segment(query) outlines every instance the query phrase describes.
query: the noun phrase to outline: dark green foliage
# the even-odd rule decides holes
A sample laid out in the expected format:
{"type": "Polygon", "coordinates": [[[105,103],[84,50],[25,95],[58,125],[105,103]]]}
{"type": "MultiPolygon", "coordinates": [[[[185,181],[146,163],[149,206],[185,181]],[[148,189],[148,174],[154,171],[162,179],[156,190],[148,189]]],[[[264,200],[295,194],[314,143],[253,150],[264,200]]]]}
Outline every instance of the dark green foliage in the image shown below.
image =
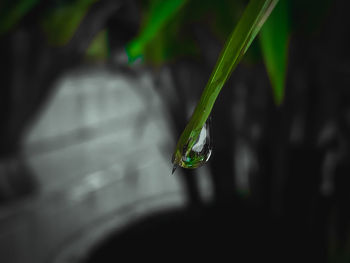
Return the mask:
{"type": "Polygon", "coordinates": [[[280,0],[270,17],[262,28],[260,35],[260,41],[263,57],[273,90],[274,98],[277,105],[281,104],[283,99],[284,93],[285,82],[287,71],[287,60],[288,48],[289,28],[288,0],[280,0]]]}
{"type": "Polygon", "coordinates": [[[41,0],[2,0],[0,4],[0,36],[15,26],[25,14],[26,14],[41,0]]]}

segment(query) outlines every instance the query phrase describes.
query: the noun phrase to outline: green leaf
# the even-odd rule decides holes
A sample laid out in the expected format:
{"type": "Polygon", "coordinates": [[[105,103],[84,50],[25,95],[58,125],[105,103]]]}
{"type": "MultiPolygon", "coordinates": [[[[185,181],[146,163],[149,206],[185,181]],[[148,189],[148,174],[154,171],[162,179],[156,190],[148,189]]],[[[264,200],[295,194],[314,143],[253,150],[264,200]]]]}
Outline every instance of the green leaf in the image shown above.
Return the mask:
{"type": "Polygon", "coordinates": [[[245,10],[237,25],[225,45],[221,53],[213,71],[190,120],[182,134],[177,144],[173,157],[173,163],[176,165],[181,165],[181,158],[188,156],[200,133],[202,128],[210,114],[217,97],[228,78],[237,65],[240,61],[252,42],[278,1],[279,0],[251,0],[245,10]]]}
{"type": "Polygon", "coordinates": [[[281,0],[276,7],[268,20],[262,28],[259,39],[265,64],[273,90],[274,98],[276,104],[279,105],[282,103],[284,95],[285,84],[287,65],[288,42],[289,30],[288,8],[287,4],[287,0],[281,0]]]}
{"type": "Polygon", "coordinates": [[[103,61],[107,59],[110,53],[109,51],[108,38],[107,30],[105,29],[104,29],[97,34],[90,44],[90,45],[86,51],[86,58],[89,60],[99,61],[103,61]]]}
{"type": "Polygon", "coordinates": [[[126,46],[126,51],[129,58],[129,62],[132,62],[144,55],[145,50],[147,46],[158,34],[174,17],[180,10],[182,6],[186,3],[186,0],[153,0],[151,4],[150,10],[143,24],[144,24],[138,36],[133,40],[126,46]]]}

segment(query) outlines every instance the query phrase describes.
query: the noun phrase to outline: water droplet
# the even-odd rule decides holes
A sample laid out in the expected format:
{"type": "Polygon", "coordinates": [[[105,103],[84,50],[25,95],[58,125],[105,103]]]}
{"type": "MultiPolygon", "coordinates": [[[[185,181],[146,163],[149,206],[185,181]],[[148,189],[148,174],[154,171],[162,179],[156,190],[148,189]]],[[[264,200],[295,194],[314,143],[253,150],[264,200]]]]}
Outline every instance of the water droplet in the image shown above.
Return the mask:
{"type": "Polygon", "coordinates": [[[204,125],[196,142],[193,146],[189,153],[186,156],[185,152],[184,154],[177,164],[182,167],[185,168],[197,168],[201,166],[206,163],[209,159],[211,155],[212,149],[211,139],[210,136],[210,119],[208,119],[208,120],[204,125]]]}

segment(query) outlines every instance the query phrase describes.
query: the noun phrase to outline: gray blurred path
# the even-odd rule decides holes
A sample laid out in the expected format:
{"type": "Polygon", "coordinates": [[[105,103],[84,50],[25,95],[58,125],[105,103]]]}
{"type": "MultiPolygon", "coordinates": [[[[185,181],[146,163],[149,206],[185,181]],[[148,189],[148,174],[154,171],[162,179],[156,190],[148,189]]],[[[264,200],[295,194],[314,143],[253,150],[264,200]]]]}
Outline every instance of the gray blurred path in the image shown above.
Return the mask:
{"type": "Polygon", "coordinates": [[[40,184],[40,195],[0,209],[0,263],[11,263],[74,262],[85,254],[85,250],[110,231],[132,222],[141,216],[163,208],[182,206],[184,202],[183,193],[176,176],[169,176],[171,168],[168,153],[163,153],[159,149],[169,149],[173,147],[169,129],[166,123],[160,100],[152,89],[152,79],[148,73],[141,73],[136,77],[127,77],[121,74],[109,72],[101,67],[73,73],[64,77],[57,84],[57,91],[38,120],[29,132],[26,144],[26,155],[33,170],[37,176],[40,184]]]}

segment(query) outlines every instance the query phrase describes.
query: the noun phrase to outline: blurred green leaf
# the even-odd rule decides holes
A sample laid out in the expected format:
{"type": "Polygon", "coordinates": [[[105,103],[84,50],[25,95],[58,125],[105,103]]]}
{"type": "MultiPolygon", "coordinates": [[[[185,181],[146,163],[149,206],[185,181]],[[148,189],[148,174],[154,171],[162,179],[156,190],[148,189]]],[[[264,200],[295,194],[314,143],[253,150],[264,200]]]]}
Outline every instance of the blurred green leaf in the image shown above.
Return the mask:
{"type": "Polygon", "coordinates": [[[0,5],[0,36],[15,26],[25,14],[26,14],[41,0],[1,0],[0,5]]]}
{"type": "Polygon", "coordinates": [[[42,26],[47,37],[49,44],[55,46],[61,46],[67,44],[74,34],[78,27],[81,21],[93,3],[99,0],[78,0],[74,1],[70,1],[66,3],[56,6],[50,11],[46,14],[42,20],[42,26]]]}
{"type": "Polygon", "coordinates": [[[240,61],[252,42],[278,1],[279,0],[251,0],[245,10],[242,16],[230,37],[226,43],[221,53],[213,71],[190,120],[178,141],[173,157],[174,164],[181,165],[183,156],[186,158],[190,152],[198,137],[204,124],[207,120],[210,114],[217,97],[228,78],[240,61]]]}
{"type": "Polygon", "coordinates": [[[262,28],[260,35],[260,41],[262,53],[273,91],[275,103],[279,105],[282,103],[284,95],[287,66],[288,43],[289,31],[289,22],[287,0],[281,0],[276,7],[268,20],[262,28]]]}
{"type": "Polygon", "coordinates": [[[145,45],[143,51],[143,58],[146,63],[156,66],[160,65],[164,63],[185,55],[186,56],[194,55],[198,54],[198,50],[196,45],[191,34],[188,34],[188,31],[184,29],[183,25],[184,21],[183,12],[178,13],[176,19],[172,19],[165,27],[156,34],[154,38],[145,45]]]}
{"type": "MultiPolygon", "coordinates": [[[[150,7],[149,11],[146,15],[143,25],[139,34],[136,38],[127,45],[126,50],[129,58],[129,62],[132,62],[144,55],[146,48],[151,42],[159,47],[165,41],[159,34],[160,31],[169,24],[169,23],[180,10],[186,2],[186,0],[153,0],[150,7]],[[156,37],[158,41],[153,41],[156,37]]],[[[155,55],[156,57],[163,56],[163,49],[152,49],[156,52],[155,55]]]]}
{"type": "Polygon", "coordinates": [[[90,45],[86,51],[86,58],[90,60],[106,60],[111,52],[109,52],[108,37],[107,31],[108,30],[104,29],[95,36],[90,45]]]}

